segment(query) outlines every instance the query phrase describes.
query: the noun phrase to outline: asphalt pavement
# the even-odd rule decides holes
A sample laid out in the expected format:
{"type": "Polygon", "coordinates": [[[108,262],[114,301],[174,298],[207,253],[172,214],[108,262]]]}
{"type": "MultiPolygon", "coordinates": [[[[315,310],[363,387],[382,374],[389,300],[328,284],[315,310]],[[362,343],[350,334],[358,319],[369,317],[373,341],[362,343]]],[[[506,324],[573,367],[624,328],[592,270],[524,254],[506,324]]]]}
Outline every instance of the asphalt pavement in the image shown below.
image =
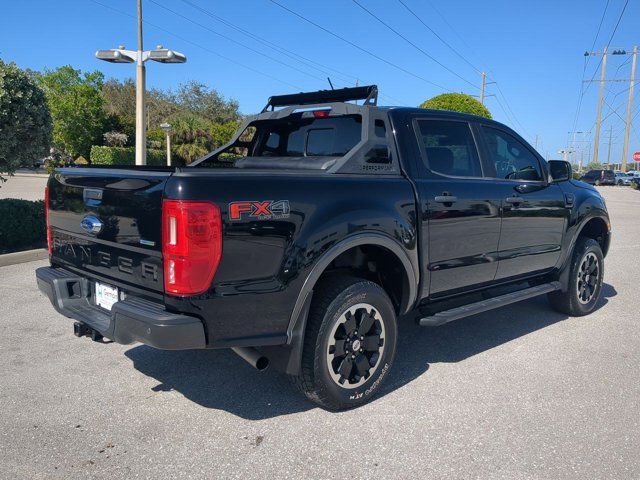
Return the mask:
{"type": "Polygon", "coordinates": [[[602,188],[611,212],[614,234],[606,265],[604,293],[596,312],[584,318],[569,318],[550,309],[543,297],[432,329],[420,328],[408,320],[400,325],[398,356],[379,397],[369,405],[343,413],[329,413],[304,400],[277,371],[257,372],[230,351],[161,352],[142,345],[99,344],[72,335],[72,321],[57,314],[35,285],[34,270],[45,261],[0,268],[0,478],[170,478],[425,478],[550,479],[563,478],[640,479],[640,339],[637,316],[640,257],[640,192],[622,187],[602,188]]]}
{"type": "Polygon", "coordinates": [[[13,176],[3,175],[7,182],[0,182],[0,199],[7,198],[14,198],[28,200],[44,200],[44,190],[47,182],[48,176],[45,171],[25,170],[17,171],[13,176]]]}

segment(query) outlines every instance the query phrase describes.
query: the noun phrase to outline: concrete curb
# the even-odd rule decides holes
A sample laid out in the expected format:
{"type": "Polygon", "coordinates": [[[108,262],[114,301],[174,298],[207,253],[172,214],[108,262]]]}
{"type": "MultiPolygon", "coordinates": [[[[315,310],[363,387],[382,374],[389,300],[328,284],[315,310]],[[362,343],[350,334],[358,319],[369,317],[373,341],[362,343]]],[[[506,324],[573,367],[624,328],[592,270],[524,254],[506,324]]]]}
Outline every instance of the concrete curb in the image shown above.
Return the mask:
{"type": "Polygon", "coordinates": [[[48,178],[49,174],[45,172],[40,173],[32,172],[34,173],[28,172],[16,172],[11,176],[7,175],[9,174],[4,173],[0,173],[3,177],[9,179],[12,177],[22,177],[43,178],[48,178]]]}
{"type": "Polygon", "coordinates": [[[0,267],[8,266],[23,263],[40,260],[47,259],[48,257],[48,253],[47,249],[35,249],[24,251],[16,252],[0,255],[0,267]]]}

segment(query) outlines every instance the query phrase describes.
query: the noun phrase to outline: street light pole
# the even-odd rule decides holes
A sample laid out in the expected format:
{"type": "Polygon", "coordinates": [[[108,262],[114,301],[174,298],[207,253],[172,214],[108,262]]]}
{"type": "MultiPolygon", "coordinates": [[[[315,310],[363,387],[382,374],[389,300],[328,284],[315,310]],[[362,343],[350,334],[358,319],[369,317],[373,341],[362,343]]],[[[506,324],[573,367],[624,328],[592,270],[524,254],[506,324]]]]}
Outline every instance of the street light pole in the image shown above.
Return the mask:
{"type": "Polygon", "coordinates": [[[136,138],[135,161],[135,165],[146,165],[146,140],[145,109],[146,71],[144,62],[144,58],[142,20],[142,0],[138,0],[137,5],[138,36],[136,58],[136,138]]]}
{"type": "Polygon", "coordinates": [[[154,50],[144,51],[143,46],[142,11],[142,0],[137,0],[137,51],[128,50],[123,46],[116,49],[104,50],[98,50],[95,55],[98,59],[114,63],[136,63],[136,136],[135,165],[146,165],[146,126],[145,122],[146,114],[145,92],[146,88],[146,69],[145,64],[147,60],[151,60],[162,63],[186,63],[186,56],[179,52],[165,48],[159,45],[154,50]]]}
{"type": "Polygon", "coordinates": [[[170,134],[172,127],[170,124],[165,122],[160,125],[160,128],[164,130],[166,134],[166,146],[167,162],[167,166],[171,166],[171,141],[170,134]]]}

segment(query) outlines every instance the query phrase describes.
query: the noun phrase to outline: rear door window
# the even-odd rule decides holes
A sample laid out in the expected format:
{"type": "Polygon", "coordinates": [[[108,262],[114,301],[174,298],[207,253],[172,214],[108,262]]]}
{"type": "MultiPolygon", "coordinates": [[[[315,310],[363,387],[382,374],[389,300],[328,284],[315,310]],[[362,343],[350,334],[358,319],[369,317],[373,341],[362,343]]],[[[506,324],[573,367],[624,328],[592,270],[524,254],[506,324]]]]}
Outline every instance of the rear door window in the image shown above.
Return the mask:
{"type": "Polygon", "coordinates": [[[469,124],[465,122],[441,120],[417,120],[417,134],[425,159],[425,164],[427,168],[436,173],[448,176],[461,177],[482,177],[482,171],[476,146],[469,124]]]}

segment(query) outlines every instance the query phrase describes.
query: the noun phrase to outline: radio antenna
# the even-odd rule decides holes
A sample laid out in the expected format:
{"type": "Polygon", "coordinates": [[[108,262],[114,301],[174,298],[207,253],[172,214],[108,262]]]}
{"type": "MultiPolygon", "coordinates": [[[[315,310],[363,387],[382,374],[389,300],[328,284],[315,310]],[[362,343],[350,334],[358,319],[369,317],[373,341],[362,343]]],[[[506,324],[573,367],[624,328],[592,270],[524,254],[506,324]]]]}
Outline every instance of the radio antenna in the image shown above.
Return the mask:
{"type": "Polygon", "coordinates": [[[327,79],[331,88],[331,90],[334,90],[334,87],[331,81],[330,77],[327,77],[327,79]]]}

